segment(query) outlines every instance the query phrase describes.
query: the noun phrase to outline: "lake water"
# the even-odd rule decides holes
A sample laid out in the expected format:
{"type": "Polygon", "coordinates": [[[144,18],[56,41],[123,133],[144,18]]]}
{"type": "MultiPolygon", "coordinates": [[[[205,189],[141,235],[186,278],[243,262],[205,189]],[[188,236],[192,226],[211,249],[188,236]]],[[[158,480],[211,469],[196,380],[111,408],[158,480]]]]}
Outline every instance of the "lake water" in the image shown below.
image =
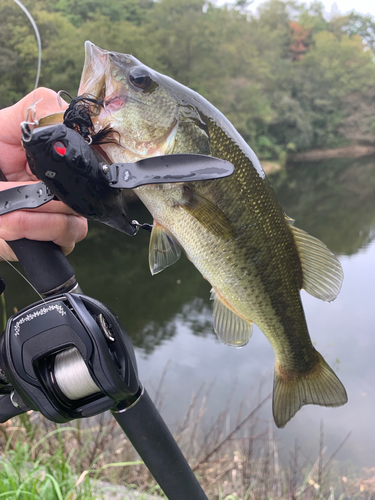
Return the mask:
{"type": "MultiPolygon", "coordinates": [[[[212,303],[209,299],[210,286],[184,256],[175,264],[152,278],[148,268],[148,233],[142,230],[136,237],[130,238],[102,225],[92,224],[87,239],[79,244],[70,258],[79,281],[85,293],[103,301],[119,315],[135,344],[141,380],[153,395],[163,377],[161,412],[172,430],[185,414],[194,395],[198,393],[198,401],[208,392],[205,417],[207,424],[229,405],[233,420],[241,409],[243,416],[256,406],[256,402],[272,390],[274,355],[269,343],[259,329],[254,328],[253,338],[245,348],[236,349],[220,344],[212,330],[212,303]]],[[[345,406],[332,409],[310,406],[304,406],[283,430],[271,425],[282,455],[287,456],[294,447],[296,438],[304,455],[318,457],[320,426],[324,421],[326,457],[330,456],[351,430],[351,436],[337,455],[338,460],[358,466],[375,467],[375,434],[374,430],[375,400],[375,272],[375,157],[358,160],[348,159],[292,166],[270,178],[285,212],[296,221],[296,225],[322,240],[340,259],[345,275],[342,291],[334,302],[327,304],[302,292],[302,298],[311,336],[317,348],[336,371],[347,389],[349,401],[345,406]]],[[[5,263],[0,263],[0,273],[7,282],[6,300],[9,314],[14,306],[20,308],[37,299],[31,290],[5,263]]],[[[142,222],[152,222],[144,207],[131,205],[131,216],[142,222]]],[[[272,421],[271,402],[268,401],[257,416],[265,427],[272,421]]]]}

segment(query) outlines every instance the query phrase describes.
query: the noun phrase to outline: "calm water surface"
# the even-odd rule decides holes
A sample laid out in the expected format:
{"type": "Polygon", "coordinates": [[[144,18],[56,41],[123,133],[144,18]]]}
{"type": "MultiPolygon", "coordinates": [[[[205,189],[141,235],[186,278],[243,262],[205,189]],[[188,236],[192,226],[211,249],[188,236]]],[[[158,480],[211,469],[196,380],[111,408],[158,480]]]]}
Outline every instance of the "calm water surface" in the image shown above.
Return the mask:
{"type": "MultiPolygon", "coordinates": [[[[220,344],[212,330],[212,304],[209,300],[210,286],[185,257],[159,275],[151,277],[148,267],[148,233],[142,232],[132,239],[100,224],[92,224],[87,240],[79,244],[70,258],[84,292],[103,301],[119,315],[135,344],[141,379],[153,395],[164,373],[162,414],[172,429],[186,412],[193,396],[198,393],[198,400],[209,393],[205,417],[207,426],[222,411],[229,406],[233,420],[241,409],[243,416],[254,407],[259,397],[267,395],[272,389],[274,355],[269,343],[259,329],[254,328],[253,338],[245,348],[236,349],[220,344]]],[[[344,407],[330,409],[305,405],[284,429],[278,430],[273,424],[273,430],[282,454],[286,457],[293,448],[297,439],[304,455],[316,457],[319,450],[320,422],[324,422],[326,458],[332,453],[351,430],[350,437],[336,458],[357,466],[375,467],[375,433],[374,429],[375,401],[375,288],[374,284],[375,252],[375,157],[359,160],[340,160],[294,166],[270,178],[286,214],[296,219],[296,225],[322,240],[339,256],[345,275],[342,291],[336,300],[330,304],[324,303],[302,292],[302,298],[311,336],[317,348],[336,371],[347,389],[349,401],[344,407]]],[[[7,284],[6,300],[9,314],[14,306],[20,308],[37,299],[31,290],[5,263],[0,263],[1,273],[7,284]]],[[[131,216],[142,222],[152,222],[145,208],[131,206],[131,216]]],[[[273,418],[269,401],[259,413],[260,425],[266,426],[273,418]]]]}

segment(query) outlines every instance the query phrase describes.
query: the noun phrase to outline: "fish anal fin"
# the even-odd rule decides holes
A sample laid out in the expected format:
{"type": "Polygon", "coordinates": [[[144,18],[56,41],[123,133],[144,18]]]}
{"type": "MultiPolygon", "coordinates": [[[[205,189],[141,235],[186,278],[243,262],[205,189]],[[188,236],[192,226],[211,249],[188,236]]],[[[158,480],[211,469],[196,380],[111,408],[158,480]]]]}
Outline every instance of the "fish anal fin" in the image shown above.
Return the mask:
{"type": "Polygon", "coordinates": [[[273,398],[273,415],[275,423],[279,428],[284,427],[288,421],[292,418],[301,407],[308,404],[313,404],[322,406],[333,407],[344,405],[348,401],[346,390],[336,375],[319,353],[315,351],[317,358],[316,364],[307,372],[303,373],[294,373],[283,370],[276,363],[275,368],[273,398]]]}
{"type": "Polygon", "coordinates": [[[343,271],[340,262],[324,243],[304,231],[293,226],[293,220],[286,218],[290,225],[298,251],[302,267],[303,281],[302,288],[312,295],[320,299],[328,302],[334,300],[340,291],[343,279],[343,271]]]}
{"type": "Polygon", "coordinates": [[[150,238],[149,251],[149,262],[150,270],[152,275],[156,274],[160,272],[177,261],[181,254],[181,248],[174,236],[161,225],[158,222],[154,221],[153,227],[150,238]]]}
{"type": "Polygon", "coordinates": [[[209,200],[188,188],[186,186],[184,193],[184,201],[180,205],[181,207],[200,222],[204,227],[217,236],[223,239],[230,239],[234,237],[235,233],[234,228],[228,220],[224,213],[213,203],[209,200]]]}
{"type": "Polygon", "coordinates": [[[214,290],[211,290],[211,300],[214,300],[213,315],[214,318],[213,323],[214,330],[221,342],[228,345],[238,347],[242,347],[248,343],[252,335],[253,323],[245,320],[236,314],[220,297],[214,290]]]}

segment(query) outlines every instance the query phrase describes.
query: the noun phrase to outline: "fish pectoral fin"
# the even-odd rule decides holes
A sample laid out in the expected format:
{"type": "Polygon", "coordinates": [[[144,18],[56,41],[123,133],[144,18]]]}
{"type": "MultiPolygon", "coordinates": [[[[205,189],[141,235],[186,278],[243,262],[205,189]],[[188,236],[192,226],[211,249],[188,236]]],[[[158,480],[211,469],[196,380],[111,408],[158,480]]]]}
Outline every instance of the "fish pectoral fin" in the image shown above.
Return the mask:
{"type": "Polygon", "coordinates": [[[226,240],[234,237],[234,228],[228,220],[223,212],[209,200],[186,187],[184,194],[184,201],[180,203],[180,206],[201,223],[208,230],[218,237],[226,240]]]}
{"type": "Polygon", "coordinates": [[[325,301],[330,301],[334,300],[340,291],[343,279],[343,271],[340,262],[330,250],[321,241],[302,230],[294,227],[292,219],[287,218],[292,230],[299,254],[302,268],[303,278],[302,288],[313,296],[325,301]]]}
{"type": "Polygon", "coordinates": [[[348,400],[346,391],[343,385],[336,375],[319,353],[315,351],[317,358],[316,364],[308,371],[303,373],[296,373],[281,369],[276,363],[275,367],[273,397],[273,415],[276,426],[282,429],[303,405],[313,404],[330,407],[334,407],[344,405],[348,400]]]}
{"type": "Polygon", "coordinates": [[[226,305],[212,289],[211,292],[211,300],[214,300],[213,314],[214,318],[213,324],[214,330],[221,342],[230,346],[241,347],[245,346],[249,341],[251,337],[253,328],[253,323],[245,320],[239,316],[226,305]]]}
{"type": "Polygon", "coordinates": [[[154,221],[150,238],[149,251],[149,262],[150,270],[152,275],[159,273],[167,267],[175,263],[181,257],[181,248],[174,236],[161,225],[158,222],[154,221]]]}

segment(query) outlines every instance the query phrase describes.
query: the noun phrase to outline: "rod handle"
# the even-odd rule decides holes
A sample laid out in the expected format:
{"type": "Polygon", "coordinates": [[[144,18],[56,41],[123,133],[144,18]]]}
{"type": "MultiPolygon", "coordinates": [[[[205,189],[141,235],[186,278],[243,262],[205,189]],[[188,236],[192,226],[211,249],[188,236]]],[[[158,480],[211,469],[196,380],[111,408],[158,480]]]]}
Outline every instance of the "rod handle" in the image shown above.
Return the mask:
{"type": "Polygon", "coordinates": [[[75,274],[74,270],[59,246],[52,242],[48,241],[36,241],[23,238],[21,239],[7,242],[14,252],[19,260],[28,278],[33,285],[41,294],[46,296],[63,291],[65,292],[71,290],[76,285],[75,274]]]}

